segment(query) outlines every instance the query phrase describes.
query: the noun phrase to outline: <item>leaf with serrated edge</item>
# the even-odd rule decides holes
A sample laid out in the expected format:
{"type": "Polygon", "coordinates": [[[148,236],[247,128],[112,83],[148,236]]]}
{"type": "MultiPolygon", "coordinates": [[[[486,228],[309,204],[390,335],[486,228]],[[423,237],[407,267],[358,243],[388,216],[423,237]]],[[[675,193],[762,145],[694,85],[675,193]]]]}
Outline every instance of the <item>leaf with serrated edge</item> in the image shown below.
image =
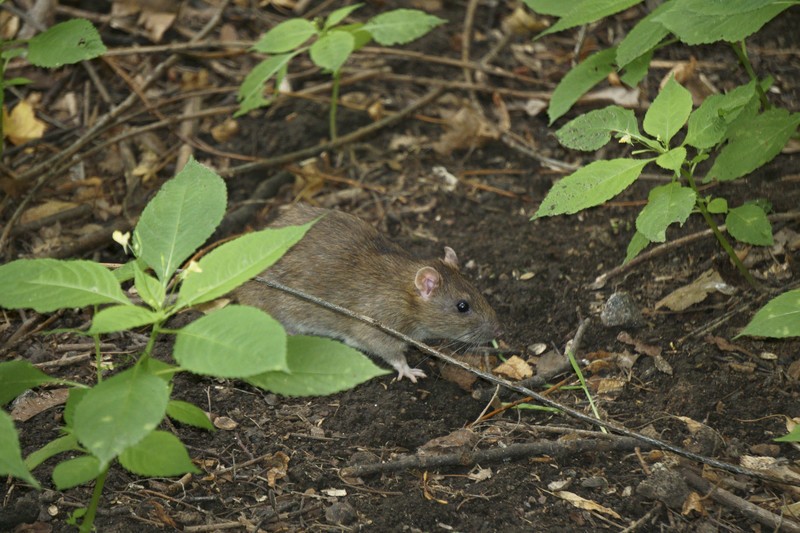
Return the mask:
{"type": "Polygon", "coordinates": [[[736,240],[750,244],[762,246],[769,246],[773,244],[773,238],[771,225],[767,216],[763,209],[757,205],[753,204],[743,204],[745,205],[730,209],[726,217],[726,226],[728,231],[736,240]]]}
{"type": "Polygon", "coordinates": [[[556,183],[548,193],[533,218],[566,214],[572,214],[582,210],[599,205],[610,199],[632,184],[638,177],[645,165],[653,161],[653,159],[638,160],[624,158],[620,159],[597,161],[592,163],[565,177],[556,183]]]}
{"type": "Polygon", "coordinates": [[[278,54],[288,52],[294,50],[305,42],[312,36],[317,33],[314,24],[304,19],[297,18],[288,20],[277,25],[263,35],[253,47],[253,50],[270,54],[278,54]]]}
{"type": "Polygon", "coordinates": [[[562,79],[552,93],[548,109],[549,125],[566,113],[579,98],[598,83],[606,78],[614,69],[613,64],[616,52],[616,48],[610,48],[590,56],[569,71],[562,79]]]}
{"type": "Polygon", "coordinates": [[[313,223],[300,226],[292,226],[281,228],[270,228],[244,235],[215,249],[198,262],[199,272],[189,272],[180,288],[177,305],[181,307],[193,305],[212,300],[229,292],[246,281],[260,274],[275,262],[292,246],[301,239],[313,223]]]}
{"type": "Polygon", "coordinates": [[[656,160],[656,164],[662,168],[678,173],[683,163],[686,160],[687,154],[685,147],[676,147],[660,155],[656,160]]]}
{"type": "Polygon", "coordinates": [[[630,134],[639,135],[636,118],[632,110],[624,109],[618,106],[610,106],[605,108],[589,112],[579,116],[566,124],[556,132],[557,139],[564,146],[573,149],[588,151],[595,151],[610,141],[612,134],[617,133],[621,135],[630,134]]]}
{"type": "Polygon", "coordinates": [[[103,467],[125,449],[138,442],[155,429],[164,417],[169,396],[169,384],[158,377],[145,373],[141,368],[135,367],[104,380],[89,391],[78,404],[75,409],[74,432],[81,444],[98,459],[103,467]]]}
{"type": "Polygon", "coordinates": [[[37,488],[40,488],[38,481],[34,478],[26,466],[22,458],[18,435],[11,418],[5,411],[0,410],[0,475],[9,475],[23,480],[37,488]]]}
{"type": "Polygon", "coordinates": [[[626,257],[623,262],[624,265],[633,259],[650,244],[649,239],[637,231],[634,234],[627,248],[626,257]]]}
{"type": "Polygon", "coordinates": [[[346,6],[335,10],[329,14],[324,24],[325,29],[330,28],[338,24],[342,21],[353,12],[358,9],[364,5],[363,3],[359,3],[350,6],[346,6]]]}
{"type": "Polygon", "coordinates": [[[167,477],[180,475],[186,473],[200,473],[199,469],[193,464],[183,443],[173,434],[163,431],[156,430],[149,434],[141,441],[125,450],[119,457],[120,464],[127,470],[140,476],[155,477],[167,477]]]}
{"type": "Polygon", "coordinates": [[[286,356],[286,334],[281,324],[261,310],[253,307],[236,305],[231,305],[198,319],[178,331],[174,348],[174,358],[185,369],[195,373],[220,377],[241,378],[268,371],[283,371],[287,369],[286,356]]]}
{"type": "Polygon", "coordinates": [[[135,229],[134,244],[138,257],[154,270],[163,285],[187,258],[209,238],[221,220],[226,208],[227,198],[225,183],[214,171],[191,158],[185,166],[175,177],[164,184],[156,195],[145,207],[135,229]]]}
{"type": "Polygon", "coordinates": [[[65,460],[58,464],[53,470],[52,477],[57,490],[64,490],[87,483],[97,478],[102,471],[101,463],[97,458],[90,455],[83,455],[76,458],[65,460]]]}
{"type": "Polygon", "coordinates": [[[678,183],[674,182],[654,188],[650,192],[647,205],[642,210],[636,221],[636,227],[639,232],[652,242],[664,242],[666,238],[665,232],[669,225],[676,222],[682,225],[690,215],[695,205],[696,193],[688,187],[683,187],[678,183]]]}
{"type": "Polygon", "coordinates": [[[315,42],[309,49],[309,54],[314,64],[327,71],[332,72],[338,72],[341,67],[347,60],[353,51],[355,44],[355,40],[353,35],[345,31],[331,31],[315,42]]]}
{"type": "Polygon", "coordinates": [[[424,35],[434,28],[448,21],[415,9],[398,9],[386,12],[372,18],[364,25],[363,29],[369,32],[378,43],[384,46],[393,46],[397,44],[406,44],[424,35]]]}
{"type": "Polygon", "coordinates": [[[91,328],[86,332],[90,335],[103,334],[133,329],[142,326],[156,323],[161,317],[161,315],[142,307],[131,305],[115,306],[103,309],[96,314],[93,318],[91,328]]]}
{"type": "Polygon", "coordinates": [[[730,132],[730,140],[723,148],[718,155],[707,175],[708,178],[723,181],[732,180],[746,175],[770,161],[777,155],[796,131],[800,122],[800,113],[791,114],[785,109],[776,108],[767,111],[746,121],[737,121],[735,129],[730,132]]]}
{"type": "Polygon", "coordinates": [[[0,306],[11,309],[24,308],[31,308],[39,312],[48,312],[63,308],[81,307],[107,303],[129,304],[129,300],[122,291],[115,277],[106,267],[90,261],[78,260],[63,261],[52,259],[22,259],[0,266],[0,306]]]}
{"type": "Polygon", "coordinates": [[[599,20],[602,18],[615,14],[641,2],[641,0],[578,0],[580,1],[571,3],[574,7],[552,26],[537,36],[537,38],[556,32],[599,20]]]}
{"type": "Polygon", "coordinates": [[[288,396],[313,396],[330,394],[351,388],[374,377],[390,373],[376,366],[368,357],[354,349],[334,340],[308,336],[293,336],[288,339],[288,358],[290,373],[278,372],[269,372],[246,378],[248,382],[265,390],[288,396]]]}
{"type": "Polygon", "coordinates": [[[649,134],[657,138],[666,146],[672,138],[685,124],[692,110],[692,100],[691,93],[671,77],[650,106],[644,118],[643,129],[649,134]]]}
{"type": "Polygon", "coordinates": [[[107,50],[101,39],[99,32],[87,19],[72,19],[55,25],[33,37],[28,42],[28,51],[27,58],[31,64],[41,67],[53,68],[94,58],[104,54],[107,50]]]}
{"type": "Polygon", "coordinates": [[[662,13],[669,9],[671,5],[670,2],[664,2],[642,19],[629,31],[625,37],[619,44],[617,50],[616,62],[619,68],[623,68],[646,52],[656,47],[670,32],[659,22],[654,19],[662,13]]]}
{"type": "Polygon", "coordinates": [[[233,115],[237,117],[245,114],[250,111],[270,104],[270,100],[266,99],[263,95],[267,81],[275,77],[276,92],[282,78],[290,61],[299,52],[291,52],[270,57],[261,62],[248,73],[240,86],[237,96],[241,108],[233,115]]]}
{"type": "Polygon", "coordinates": [[[216,430],[206,414],[203,410],[191,403],[178,400],[170,400],[167,407],[167,415],[178,422],[214,432],[216,430]]]}
{"type": "Polygon", "coordinates": [[[761,309],[755,315],[741,333],[737,337],[744,335],[775,338],[800,337],[800,288],[780,295],[770,301],[761,309]]]}
{"type": "Polygon", "coordinates": [[[0,405],[5,405],[23,392],[37,386],[45,383],[59,381],[44,373],[27,361],[19,360],[17,361],[0,362],[0,383],[3,385],[0,388],[0,405]]]}
{"type": "Polygon", "coordinates": [[[692,112],[689,118],[685,143],[692,146],[703,149],[713,147],[724,139],[728,129],[728,125],[738,116],[743,107],[756,98],[755,82],[750,82],[731,91],[724,95],[711,95],[705,99],[698,109],[692,112]]]}

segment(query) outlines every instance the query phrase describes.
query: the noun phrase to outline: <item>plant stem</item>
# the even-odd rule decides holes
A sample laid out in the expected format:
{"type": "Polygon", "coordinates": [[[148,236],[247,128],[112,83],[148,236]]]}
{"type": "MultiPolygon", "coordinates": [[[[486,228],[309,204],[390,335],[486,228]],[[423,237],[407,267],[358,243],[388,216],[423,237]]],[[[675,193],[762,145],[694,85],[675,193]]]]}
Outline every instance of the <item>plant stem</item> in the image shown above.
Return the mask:
{"type": "Polygon", "coordinates": [[[340,86],[340,71],[338,70],[333,73],[333,80],[330,109],[329,114],[329,128],[331,141],[336,141],[337,135],[336,120],[340,86]]]}
{"type": "Polygon", "coordinates": [[[749,271],[737,256],[734,249],[720,230],[708,211],[704,202],[700,200],[701,197],[697,187],[692,173],[681,169],[681,174],[686,178],[688,183],[697,196],[698,200],[696,204],[705,221],[724,250],[740,273],[752,288],[761,291],[760,287],[749,271]]]}
{"type": "Polygon", "coordinates": [[[93,524],[99,504],[100,499],[108,471],[109,467],[108,466],[97,476],[94,488],[92,498],[79,528],[80,533],[91,533],[93,528],[93,524]]]}
{"type": "Polygon", "coordinates": [[[769,101],[755,73],[748,56],[745,41],[742,40],[737,43],[730,43],[740,62],[751,80],[755,82],[756,89],[759,95],[763,111],[771,108],[769,101]]]}
{"type": "MultiPolygon", "coordinates": [[[[96,370],[97,376],[97,383],[101,383],[103,378],[102,373],[103,369],[102,360],[102,356],[100,339],[99,334],[95,334],[93,337],[95,348],[96,370]]],[[[95,316],[97,313],[97,307],[95,307],[95,316]]]]}

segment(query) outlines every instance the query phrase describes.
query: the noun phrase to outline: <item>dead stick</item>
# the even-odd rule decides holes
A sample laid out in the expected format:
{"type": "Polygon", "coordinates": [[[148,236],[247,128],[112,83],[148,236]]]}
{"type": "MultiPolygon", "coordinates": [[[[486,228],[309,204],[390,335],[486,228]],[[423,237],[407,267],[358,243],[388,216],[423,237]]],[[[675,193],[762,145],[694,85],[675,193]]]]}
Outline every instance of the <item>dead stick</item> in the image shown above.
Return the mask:
{"type": "Polygon", "coordinates": [[[383,325],[374,319],[354,312],[341,306],[327,302],[304,292],[274,281],[255,276],[254,280],[302,299],[368,324],[413,346],[425,353],[470,372],[488,381],[524,395],[530,396],[545,405],[557,409],[574,418],[596,426],[603,427],[616,433],[633,438],[657,448],[673,452],[678,455],[728,472],[745,475],[771,482],[791,484],[795,481],[781,477],[760,472],[694,453],[664,441],[643,435],[612,422],[597,419],[553,400],[525,387],[521,387],[506,380],[472,367],[394,329],[383,325]]]}

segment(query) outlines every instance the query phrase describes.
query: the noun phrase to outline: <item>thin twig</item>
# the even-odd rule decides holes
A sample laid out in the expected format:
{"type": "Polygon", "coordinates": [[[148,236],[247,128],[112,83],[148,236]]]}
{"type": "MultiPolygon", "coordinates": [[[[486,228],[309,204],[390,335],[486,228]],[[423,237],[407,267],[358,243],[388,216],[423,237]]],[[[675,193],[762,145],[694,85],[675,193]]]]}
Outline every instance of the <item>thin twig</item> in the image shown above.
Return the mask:
{"type": "Polygon", "coordinates": [[[694,453],[664,441],[637,433],[613,422],[597,419],[546,397],[534,391],[475,368],[435,349],[392,328],[387,327],[374,319],[354,312],[341,306],[327,302],[297,289],[292,288],[280,283],[260,277],[255,277],[254,280],[302,299],[368,324],[413,346],[425,353],[470,372],[492,383],[500,385],[508,389],[531,397],[544,405],[557,409],[574,418],[593,425],[605,428],[618,434],[634,438],[646,444],[672,452],[682,457],[733,473],[745,475],[767,481],[781,483],[791,483],[795,481],[767,474],[694,453]]]}

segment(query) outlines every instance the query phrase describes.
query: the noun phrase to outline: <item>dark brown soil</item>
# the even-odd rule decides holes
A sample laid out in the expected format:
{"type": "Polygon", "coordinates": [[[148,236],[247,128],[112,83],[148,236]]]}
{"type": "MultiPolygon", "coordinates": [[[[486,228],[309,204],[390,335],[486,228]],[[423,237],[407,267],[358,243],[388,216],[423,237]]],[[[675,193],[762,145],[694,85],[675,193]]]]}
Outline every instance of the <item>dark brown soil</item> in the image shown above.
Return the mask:
{"type": "MultiPolygon", "coordinates": [[[[800,383],[789,367],[800,364],[800,340],[770,341],[735,336],[767,298],[744,285],[710,236],[676,247],[613,277],[599,291],[588,288],[595,278],[622,263],[635,218],[653,184],[670,178],[648,175],[610,204],[569,217],[529,220],[552,183],[561,176],[499,140],[443,157],[430,148],[443,131],[440,125],[410,117],[392,128],[315,160],[318,169],[361,186],[329,181],[311,184],[303,197],[360,215],[420,255],[439,256],[445,244],[456,249],[467,273],[488,296],[503,324],[501,356],[538,360],[530,350],[538,343],[562,351],[584,317],[592,318],[578,348],[594,399],[604,418],[705,455],[738,465],[747,456],[768,457],[798,471],[800,450],[772,440],[787,432],[786,417],[799,417],[800,383]],[[716,293],[684,311],[655,310],[655,302],[713,268],[736,290],[732,295],[716,293]],[[628,291],[645,317],[642,327],[606,328],[598,320],[601,306],[614,291],[628,291]],[[626,370],[614,356],[637,351],[617,338],[623,330],[636,340],[660,349],[671,374],[652,357],[642,355],[626,370]],[[453,189],[431,170],[438,165],[463,178],[453,189]],[[391,148],[402,135],[412,140],[411,148],[391,148]],[[691,421],[708,427],[696,434],[691,421]]],[[[282,398],[237,382],[180,375],[172,395],[236,423],[234,428],[210,433],[179,425],[165,426],[186,442],[193,460],[206,472],[176,488],[170,479],[141,479],[116,466],[110,471],[96,525],[99,531],[152,531],[176,528],[191,531],[352,531],[618,531],[630,526],[641,531],[770,531],[735,505],[717,503],[699,488],[664,482],[661,472],[679,459],[646,450],[518,457],[461,466],[407,468],[359,478],[343,478],[343,467],[412,455],[424,444],[469,426],[476,436],[468,450],[502,449],[514,444],[541,441],[560,443],[589,438],[573,431],[598,429],[552,411],[514,409],[472,425],[491,406],[444,377],[437,362],[417,352],[408,357],[430,376],[416,384],[384,377],[327,398],[282,398]],[[583,509],[566,500],[571,492],[597,507],[583,509]],[[660,503],[646,488],[652,484],[667,492],[660,503]],[[281,470],[281,453],[289,459],[284,476],[270,477],[281,470]]],[[[267,112],[255,112],[239,120],[241,133],[222,145],[203,132],[197,135],[220,151],[268,158],[317,144],[327,137],[327,102],[286,99],[267,112]]],[[[768,26],[750,44],[758,73],[775,75],[775,103],[798,112],[800,10],[792,9],[768,26]]],[[[1,518],[25,516],[36,531],[68,531],[67,515],[90,500],[92,487],[37,493],[12,479],[6,483],[1,518]]],[[[786,153],[747,178],[712,189],[734,205],[759,197],[771,202],[774,214],[796,211],[800,202],[797,153],[786,153]]],[[[541,73],[520,65],[510,53],[501,53],[495,64],[542,81],[538,87],[500,78],[489,78],[493,86],[549,91],[566,71],[576,32],[565,32],[545,41],[541,73]]],[[[710,470],[704,473],[710,482],[776,515],[787,514],[781,507],[800,501],[800,489],[710,470]]],[[[662,59],[684,60],[694,53],[711,81],[722,90],[746,81],[729,49],[721,45],[690,49],[676,45],[659,53],[662,59]]],[[[530,141],[545,156],[576,164],[615,154],[579,154],[558,148],[544,114],[533,117],[511,110],[511,130],[530,141]]],[[[750,249],[752,271],[775,291],[798,285],[800,253],[797,248],[755,257],[762,252],[750,249]]],[[[377,79],[343,88],[342,96],[383,101],[386,109],[399,110],[430,90],[425,86],[377,79]]],[[[458,57],[464,6],[450,3],[438,14],[452,22],[410,47],[432,56],[458,57]]],[[[29,337],[3,355],[41,363],[76,353],[58,351],[59,346],[83,340],[71,334],[29,337]]],[[[441,79],[460,79],[461,70],[425,61],[364,54],[354,60],[353,71],[376,59],[396,72],[441,79]]],[[[62,407],[56,407],[18,424],[25,456],[58,435],[62,407]]],[[[485,38],[509,9],[505,4],[495,12],[479,6],[472,57],[482,57],[496,40],[485,38]]],[[[246,204],[257,184],[278,173],[270,169],[228,179],[231,211],[246,204]]],[[[224,19],[241,25],[240,38],[255,38],[268,24],[232,6],[224,19]]],[[[15,236],[5,261],[29,252],[46,237],[44,229],[15,236]]],[[[258,227],[272,207],[292,200],[301,188],[286,186],[245,224],[258,227]]],[[[610,35],[633,22],[623,17],[589,30],[589,40],[604,48],[610,35]]],[[[550,398],[590,414],[583,392],[569,388],[550,392],[550,398]]],[[[371,122],[364,111],[341,109],[339,131],[344,134],[371,122]]],[[[50,373],[90,384],[94,372],[87,360],[50,373]]],[[[0,338],[5,342],[29,315],[7,311],[0,322],[0,338]]],[[[87,312],[66,311],[46,329],[78,327],[90,318],[87,312]]],[[[131,334],[109,338],[118,353],[135,353],[141,337],[131,334]]],[[[698,215],[670,231],[670,240],[705,230],[698,215]]],[[[122,176],[104,174],[112,204],[126,195],[122,176]]],[[[107,261],[122,261],[113,245],[83,251],[80,255],[107,261]]],[[[221,169],[239,162],[198,150],[196,158],[221,169]]],[[[651,100],[666,69],[652,70],[643,90],[651,100]]],[[[34,472],[46,488],[56,461],[50,460],[34,472]]],[[[477,93],[485,109],[498,109],[489,92],[477,93]]],[[[202,56],[184,64],[185,70],[208,67],[202,56]]],[[[421,110],[422,114],[438,117],[445,101],[421,110]]],[[[461,105],[465,92],[451,90],[450,107],[461,105]]],[[[358,16],[366,17],[389,7],[370,4],[358,16]]],[[[775,229],[800,230],[796,220],[776,223],[775,229]]],[[[140,205],[159,183],[147,183],[140,193],[140,205]]],[[[682,460],[683,467],[703,475],[702,464],[682,460]]],[[[86,161],[93,175],[101,172],[98,157],[86,161]]],[[[515,401],[519,396],[499,390],[500,401],[515,401]]],[[[162,183],[174,170],[168,165],[156,180],[162,183]]],[[[231,104],[231,93],[208,104],[231,104]]],[[[127,355],[113,355],[115,363],[125,366],[127,355]]],[[[577,382],[564,373],[551,381],[577,382]]],[[[168,358],[169,346],[163,342],[158,353],[168,358]]],[[[504,95],[505,105],[524,102],[504,95]]],[[[58,196],[51,188],[41,198],[58,196]]],[[[10,209],[0,211],[5,224],[10,209]]]]}

